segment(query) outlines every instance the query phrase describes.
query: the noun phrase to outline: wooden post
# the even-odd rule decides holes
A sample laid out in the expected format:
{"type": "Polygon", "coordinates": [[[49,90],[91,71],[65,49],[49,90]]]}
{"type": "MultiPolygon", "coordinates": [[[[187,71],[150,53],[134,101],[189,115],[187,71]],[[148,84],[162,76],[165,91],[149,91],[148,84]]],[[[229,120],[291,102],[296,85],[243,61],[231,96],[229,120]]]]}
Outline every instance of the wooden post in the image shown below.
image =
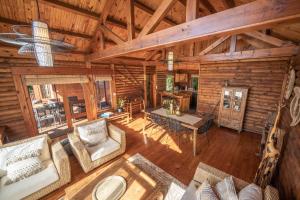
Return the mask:
{"type": "Polygon", "coordinates": [[[21,75],[13,75],[13,78],[16,90],[20,105],[21,110],[26,128],[29,136],[34,136],[38,134],[38,131],[34,115],[30,97],[28,93],[27,87],[21,75]]]}
{"type": "Polygon", "coordinates": [[[147,108],[147,86],[146,77],[147,79],[146,74],[146,67],[147,67],[144,63],[143,67],[144,75],[143,83],[144,81],[144,98],[145,108],[147,108]]]}
{"type": "Polygon", "coordinates": [[[198,64],[198,71],[199,69],[198,75],[199,73],[198,80],[198,86],[197,97],[197,101],[196,112],[199,112],[199,108],[200,98],[200,77],[201,79],[200,70],[201,66],[202,65],[198,64]]]}
{"type": "Polygon", "coordinates": [[[113,73],[112,74],[111,88],[112,100],[112,105],[113,109],[117,109],[117,103],[116,88],[116,82],[115,69],[115,65],[113,64],[110,65],[111,68],[113,73]]]}
{"type": "Polygon", "coordinates": [[[85,102],[86,107],[87,119],[89,120],[93,120],[97,119],[97,106],[95,98],[96,94],[96,93],[93,76],[92,75],[88,75],[89,82],[87,83],[83,83],[82,85],[85,102]]]}
{"type": "Polygon", "coordinates": [[[232,53],[236,51],[237,36],[235,35],[234,34],[231,38],[230,49],[230,53],[232,53]]]}
{"type": "Polygon", "coordinates": [[[157,74],[155,69],[155,74],[153,74],[153,107],[156,108],[157,106],[157,74]]]}
{"type": "Polygon", "coordinates": [[[69,101],[66,93],[67,92],[67,88],[66,85],[63,85],[63,101],[65,113],[67,124],[68,128],[72,128],[72,117],[70,107],[69,101]]]}
{"type": "Polygon", "coordinates": [[[135,38],[135,31],[134,14],[134,0],[127,0],[127,26],[128,36],[128,40],[131,40],[135,38]]]}

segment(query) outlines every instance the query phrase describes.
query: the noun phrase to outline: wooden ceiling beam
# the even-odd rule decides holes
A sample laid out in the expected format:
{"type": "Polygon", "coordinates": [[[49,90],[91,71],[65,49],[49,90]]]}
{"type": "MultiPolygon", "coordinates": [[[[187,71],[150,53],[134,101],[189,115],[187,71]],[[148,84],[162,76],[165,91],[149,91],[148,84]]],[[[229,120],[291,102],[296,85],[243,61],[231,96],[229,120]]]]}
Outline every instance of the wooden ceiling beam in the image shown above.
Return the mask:
{"type": "Polygon", "coordinates": [[[105,24],[107,18],[112,7],[115,2],[115,0],[106,0],[106,1],[101,14],[100,17],[99,23],[101,24],[105,24]]]}
{"type": "MultiPolygon", "coordinates": [[[[92,36],[80,33],[69,31],[64,30],[60,29],[54,28],[49,27],[49,30],[52,32],[60,34],[68,35],[73,37],[77,37],[90,40],[92,39],[92,36]]],[[[22,22],[11,19],[7,19],[7,18],[0,17],[0,23],[3,23],[11,25],[26,25],[31,26],[31,24],[26,22],[22,22]]]]}
{"type": "Polygon", "coordinates": [[[236,6],[234,0],[222,0],[226,6],[228,8],[226,9],[232,8],[236,6]]]}
{"type": "Polygon", "coordinates": [[[104,25],[100,25],[99,28],[104,34],[105,35],[117,44],[123,44],[125,41],[117,35],[114,33],[109,29],[105,26],[104,25]]]}
{"type": "Polygon", "coordinates": [[[267,43],[275,46],[278,47],[285,46],[283,45],[287,44],[287,42],[279,39],[275,37],[267,35],[258,31],[255,31],[251,32],[243,33],[246,35],[257,39],[267,43]]]}
{"type": "Polygon", "coordinates": [[[229,49],[230,53],[232,53],[236,51],[237,40],[237,36],[236,35],[232,35],[231,38],[230,47],[230,51],[229,49]]]}
{"type": "Polygon", "coordinates": [[[199,55],[204,55],[208,53],[218,46],[230,37],[229,34],[228,36],[224,36],[218,39],[214,42],[199,53],[199,55]]]}
{"type": "Polygon", "coordinates": [[[208,0],[201,0],[200,2],[202,3],[204,7],[206,7],[209,12],[212,13],[216,13],[217,11],[211,4],[208,0]]]}
{"type": "MultiPolygon", "coordinates": [[[[156,11],[151,8],[145,5],[139,1],[137,0],[135,0],[134,3],[135,7],[136,7],[145,12],[149,14],[149,15],[153,15],[155,12],[156,11]]],[[[167,17],[164,17],[163,20],[165,22],[171,26],[177,25],[177,23],[173,20],[167,17]]]]}
{"type": "Polygon", "coordinates": [[[127,20],[127,26],[128,40],[131,40],[135,38],[135,27],[134,10],[134,0],[127,0],[126,2],[127,18],[126,16],[127,20]]]}
{"type": "Polygon", "coordinates": [[[147,22],[138,36],[138,38],[140,38],[154,31],[154,30],[165,16],[172,7],[176,2],[178,0],[163,0],[157,9],[152,16],[147,22]]]}
{"type": "Polygon", "coordinates": [[[292,47],[285,47],[275,48],[265,49],[249,50],[237,52],[220,53],[216,54],[210,54],[198,56],[178,58],[177,60],[180,61],[198,62],[203,63],[212,62],[227,61],[231,61],[258,59],[266,58],[289,57],[296,55],[297,55],[298,51],[299,51],[299,47],[294,46],[292,47]]]}
{"type": "Polygon", "coordinates": [[[203,40],[215,37],[243,33],[250,30],[257,30],[265,28],[269,28],[272,26],[285,21],[294,20],[300,20],[300,5],[298,0],[284,0],[286,1],[276,0],[271,1],[265,0],[258,0],[253,2],[204,17],[172,27],[135,39],[122,45],[110,48],[100,52],[96,52],[88,56],[88,59],[95,60],[99,60],[118,56],[139,51],[165,47],[172,46],[184,42],[189,42],[197,40],[203,40]]]}

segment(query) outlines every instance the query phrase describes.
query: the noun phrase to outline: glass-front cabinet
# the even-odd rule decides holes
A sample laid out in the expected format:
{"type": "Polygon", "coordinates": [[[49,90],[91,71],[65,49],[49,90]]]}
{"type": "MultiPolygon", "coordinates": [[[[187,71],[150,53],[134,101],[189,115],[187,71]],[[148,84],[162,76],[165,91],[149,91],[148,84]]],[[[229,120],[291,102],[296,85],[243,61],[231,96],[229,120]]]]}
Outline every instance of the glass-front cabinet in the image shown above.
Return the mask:
{"type": "Polygon", "coordinates": [[[243,121],[246,105],[247,98],[248,88],[240,87],[225,87],[223,88],[222,89],[221,96],[221,100],[219,112],[218,121],[219,126],[222,126],[234,129],[239,131],[239,133],[242,129],[243,121]]]}

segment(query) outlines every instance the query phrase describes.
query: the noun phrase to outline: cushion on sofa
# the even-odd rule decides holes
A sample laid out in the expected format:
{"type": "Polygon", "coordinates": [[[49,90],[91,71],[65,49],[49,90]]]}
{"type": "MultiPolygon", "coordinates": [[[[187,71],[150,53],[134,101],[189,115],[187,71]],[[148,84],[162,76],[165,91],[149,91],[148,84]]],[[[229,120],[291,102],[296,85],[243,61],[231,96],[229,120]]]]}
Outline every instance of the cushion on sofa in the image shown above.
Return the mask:
{"type": "Polygon", "coordinates": [[[51,160],[48,160],[43,162],[44,169],[38,173],[19,181],[11,184],[7,185],[4,184],[4,176],[1,180],[0,189],[0,199],[18,200],[23,198],[33,193],[38,191],[43,188],[48,186],[53,183],[60,179],[59,178],[56,168],[54,164],[51,160]]]}
{"type": "Polygon", "coordinates": [[[43,137],[30,141],[14,146],[14,147],[9,153],[7,159],[7,164],[13,163],[17,161],[24,160],[24,159],[39,156],[43,155],[42,154],[46,139],[46,137],[43,137]]]}
{"type": "Polygon", "coordinates": [[[89,146],[93,146],[104,142],[107,140],[108,134],[106,122],[105,120],[99,120],[101,121],[93,122],[95,123],[80,126],[77,128],[79,135],[80,138],[83,142],[84,143],[89,146]]]}
{"type": "Polygon", "coordinates": [[[7,185],[18,181],[26,178],[35,174],[39,172],[43,169],[43,166],[41,160],[37,157],[32,157],[26,159],[17,161],[9,164],[7,166],[7,175],[2,178],[4,180],[4,184],[7,185]]]}
{"type": "Polygon", "coordinates": [[[262,191],[260,187],[253,183],[251,184],[250,184],[241,190],[238,195],[239,200],[260,200],[264,199],[262,197],[262,191]]]}
{"type": "Polygon", "coordinates": [[[196,193],[197,200],[218,200],[218,198],[214,191],[213,190],[212,186],[209,184],[207,180],[205,180],[197,190],[196,193]]]}
{"type": "Polygon", "coordinates": [[[218,195],[221,200],[238,200],[238,197],[236,193],[235,186],[233,181],[233,177],[231,176],[224,178],[222,181],[216,184],[215,188],[218,195]]]}
{"type": "Polygon", "coordinates": [[[114,140],[108,137],[108,139],[104,142],[97,145],[93,146],[86,145],[86,148],[89,153],[91,157],[91,160],[94,161],[105,156],[110,154],[119,149],[120,149],[120,144],[114,140]]]}

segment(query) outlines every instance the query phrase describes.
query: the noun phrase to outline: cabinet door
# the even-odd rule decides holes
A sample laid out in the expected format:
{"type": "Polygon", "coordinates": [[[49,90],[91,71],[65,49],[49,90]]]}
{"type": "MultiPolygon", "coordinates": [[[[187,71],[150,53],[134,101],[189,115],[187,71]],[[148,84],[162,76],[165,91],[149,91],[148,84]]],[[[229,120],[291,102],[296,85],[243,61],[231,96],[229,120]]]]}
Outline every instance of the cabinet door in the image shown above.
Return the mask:
{"type": "Polygon", "coordinates": [[[232,102],[232,98],[233,90],[229,88],[224,88],[222,92],[223,92],[222,95],[221,113],[221,117],[224,122],[224,123],[228,123],[230,121],[231,115],[232,102]]]}
{"type": "Polygon", "coordinates": [[[231,113],[233,123],[237,125],[235,126],[241,126],[242,124],[243,119],[245,110],[247,94],[247,89],[240,89],[238,88],[233,91],[232,108],[232,115],[231,113]]]}

